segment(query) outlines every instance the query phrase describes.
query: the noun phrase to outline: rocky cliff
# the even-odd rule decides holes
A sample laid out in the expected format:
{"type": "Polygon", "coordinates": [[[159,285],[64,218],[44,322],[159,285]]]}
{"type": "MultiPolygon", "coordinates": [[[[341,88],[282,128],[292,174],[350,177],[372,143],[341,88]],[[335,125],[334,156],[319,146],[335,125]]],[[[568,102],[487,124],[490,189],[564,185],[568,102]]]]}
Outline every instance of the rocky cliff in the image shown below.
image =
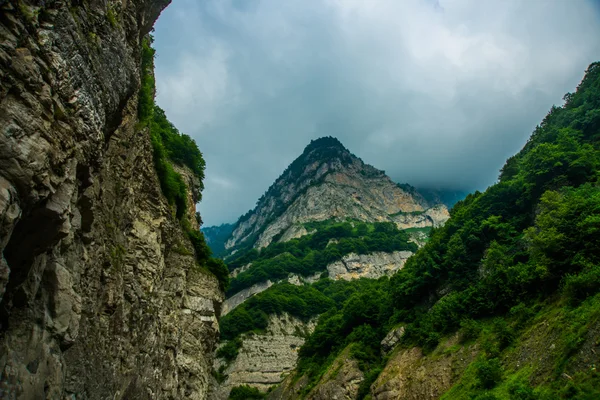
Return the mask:
{"type": "MultiPolygon", "coordinates": [[[[288,314],[270,316],[268,326],[264,333],[259,334],[249,333],[242,338],[242,345],[235,360],[224,369],[224,373],[227,377],[214,391],[212,395],[214,399],[226,399],[233,386],[248,385],[255,387],[262,391],[266,391],[271,387],[278,384],[295,368],[300,347],[304,344],[305,337],[312,333],[316,324],[315,320],[306,323],[288,314]]],[[[223,361],[217,359],[215,364],[216,371],[223,365],[223,361]]]]}
{"type": "Polygon", "coordinates": [[[295,160],[274,183],[257,203],[256,208],[240,218],[225,247],[231,251],[240,246],[266,247],[273,241],[284,241],[307,234],[304,224],[308,222],[350,218],[370,222],[393,221],[402,229],[413,227],[440,226],[449,218],[448,210],[444,204],[431,204],[413,188],[408,185],[399,185],[395,183],[381,171],[367,164],[352,154],[336,138],[324,137],[313,141],[307,146],[302,155],[295,160]]]}
{"type": "Polygon", "coordinates": [[[349,346],[339,354],[311,391],[304,395],[308,381],[306,375],[298,379],[293,375],[289,375],[280,385],[267,395],[267,400],[294,400],[298,399],[317,400],[328,400],[332,399],[343,400],[353,400],[357,398],[359,387],[364,379],[364,373],[359,369],[357,361],[351,355],[351,349],[349,346]]]}
{"type": "Polygon", "coordinates": [[[138,123],[137,110],[140,81],[140,50],[142,37],[147,34],[168,0],[100,1],[73,2],[20,0],[0,3],[0,214],[0,246],[3,254],[0,269],[1,318],[0,349],[0,397],[22,399],[53,398],[123,399],[204,398],[218,332],[216,317],[223,296],[215,277],[196,266],[192,246],[162,194],[154,168],[149,133],[138,123]]]}
{"type": "Polygon", "coordinates": [[[402,268],[407,260],[413,253],[409,251],[397,251],[392,253],[380,252],[376,252],[369,254],[364,254],[360,255],[353,253],[348,254],[338,261],[332,263],[327,266],[328,274],[331,279],[344,279],[348,280],[352,279],[365,278],[376,279],[383,276],[390,276],[402,268]]]}

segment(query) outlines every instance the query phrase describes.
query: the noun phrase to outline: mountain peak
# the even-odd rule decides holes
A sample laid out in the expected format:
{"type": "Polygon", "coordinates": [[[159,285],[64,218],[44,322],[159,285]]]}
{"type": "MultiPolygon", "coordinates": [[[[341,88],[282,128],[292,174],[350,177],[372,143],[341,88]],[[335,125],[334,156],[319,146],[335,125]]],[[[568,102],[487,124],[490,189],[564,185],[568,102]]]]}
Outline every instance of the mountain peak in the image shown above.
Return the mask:
{"type": "Polygon", "coordinates": [[[311,141],[305,148],[301,156],[296,159],[292,165],[305,164],[311,163],[316,161],[329,162],[333,161],[335,159],[339,159],[344,164],[350,163],[355,156],[335,137],[325,136],[311,141]]]}
{"type": "Polygon", "coordinates": [[[339,150],[348,151],[344,146],[337,138],[330,136],[326,136],[316,139],[312,140],[305,148],[303,153],[308,153],[315,150],[330,148],[334,148],[339,150]]]}
{"type": "Polygon", "coordinates": [[[336,138],[329,136],[313,140],[308,144],[301,155],[293,161],[258,201],[256,207],[240,218],[236,224],[230,237],[225,246],[227,250],[249,246],[263,248],[273,241],[284,241],[306,234],[305,223],[330,219],[344,220],[348,218],[367,222],[384,221],[393,222],[402,229],[415,226],[421,227],[441,224],[447,217],[447,210],[443,205],[441,210],[433,207],[414,189],[408,191],[395,183],[383,172],[370,165],[364,163],[361,159],[354,155],[336,138]]]}

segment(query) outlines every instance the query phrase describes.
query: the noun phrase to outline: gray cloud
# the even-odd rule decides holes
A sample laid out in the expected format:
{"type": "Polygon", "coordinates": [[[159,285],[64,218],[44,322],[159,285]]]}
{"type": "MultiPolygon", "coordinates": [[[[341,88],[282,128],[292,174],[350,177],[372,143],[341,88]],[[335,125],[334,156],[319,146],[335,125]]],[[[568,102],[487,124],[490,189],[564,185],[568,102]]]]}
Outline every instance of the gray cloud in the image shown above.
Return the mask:
{"type": "Polygon", "coordinates": [[[600,56],[600,8],[593,0],[486,0],[285,0],[176,0],[164,11],[157,24],[155,35],[158,102],[178,128],[194,137],[205,156],[207,164],[204,198],[199,208],[207,225],[230,221],[247,211],[311,139],[327,135],[337,136],[355,155],[388,173],[394,180],[422,186],[470,190],[482,189],[494,182],[505,159],[518,151],[552,105],[559,104],[564,93],[574,90],[588,64],[600,56]]]}

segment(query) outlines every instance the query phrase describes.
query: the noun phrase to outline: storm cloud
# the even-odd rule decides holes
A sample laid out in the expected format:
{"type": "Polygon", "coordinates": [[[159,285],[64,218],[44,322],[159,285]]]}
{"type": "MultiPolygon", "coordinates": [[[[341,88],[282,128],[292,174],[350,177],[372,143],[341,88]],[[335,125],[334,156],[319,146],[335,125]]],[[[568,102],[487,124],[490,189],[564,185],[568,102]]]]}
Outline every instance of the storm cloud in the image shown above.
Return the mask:
{"type": "Polygon", "coordinates": [[[176,0],[162,13],[155,30],[157,101],[177,128],[195,138],[207,162],[204,197],[199,207],[206,225],[231,222],[248,210],[293,159],[299,155],[311,139],[329,135],[337,137],[352,152],[397,180],[418,186],[463,190],[483,189],[494,182],[505,159],[519,150],[553,104],[561,104],[564,93],[575,90],[588,64],[600,58],[600,6],[593,0],[438,0],[176,0]]]}

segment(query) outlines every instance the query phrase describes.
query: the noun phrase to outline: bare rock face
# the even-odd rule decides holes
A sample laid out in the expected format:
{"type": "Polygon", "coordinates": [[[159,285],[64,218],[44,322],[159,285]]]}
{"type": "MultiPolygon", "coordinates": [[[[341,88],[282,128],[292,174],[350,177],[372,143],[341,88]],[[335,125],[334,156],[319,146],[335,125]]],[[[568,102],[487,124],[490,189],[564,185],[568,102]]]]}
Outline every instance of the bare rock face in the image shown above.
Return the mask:
{"type": "Polygon", "coordinates": [[[259,293],[264,291],[273,285],[273,281],[268,280],[267,281],[256,284],[248,288],[242,290],[236,293],[232,296],[226,299],[223,303],[222,307],[221,316],[224,316],[251,297],[259,293]]]}
{"type": "Polygon", "coordinates": [[[362,278],[367,278],[376,279],[383,276],[390,276],[402,268],[407,259],[414,254],[409,251],[397,251],[392,253],[380,252],[376,252],[369,254],[359,254],[351,253],[345,256],[341,260],[331,263],[327,267],[330,279],[343,279],[348,280],[362,278]]]}
{"type": "MultiPolygon", "coordinates": [[[[264,334],[249,334],[243,335],[243,344],[236,359],[223,371],[227,376],[225,382],[218,387],[213,395],[215,399],[227,399],[232,387],[240,385],[249,385],[265,392],[271,387],[278,384],[295,368],[300,347],[304,344],[305,339],[314,329],[317,321],[311,321],[307,323],[287,314],[270,316],[269,325],[264,334]]],[[[220,361],[216,360],[215,370],[220,366],[220,361]]]]}
{"type": "Polygon", "coordinates": [[[383,354],[387,354],[397,345],[404,334],[405,330],[405,326],[400,326],[391,330],[384,338],[381,342],[381,349],[383,354]]]}
{"type": "Polygon", "coordinates": [[[360,385],[364,379],[364,373],[359,369],[357,361],[350,356],[350,347],[346,347],[336,358],[312,390],[305,396],[300,396],[301,391],[305,388],[308,383],[308,379],[304,376],[296,380],[292,374],[288,377],[274,390],[267,397],[268,400],[283,400],[303,398],[309,400],[352,400],[356,399],[360,385]]]}
{"type": "Polygon", "coordinates": [[[405,399],[415,400],[428,399],[437,399],[456,383],[469,364],[474,361],[479,351],[476,346],[466,347],[467,346],[457,347],[458,337],[453,337],[439,345],[435,352],[425,356],[420,349],[416,347],[405,349],[400,349],[392,354],[384,369],[371,387],[372,398],[378,400],[405,399]]]}
{"type": "Polygon", "coordinates": [[[154,167],[148,132],[138,127],[137,98],[139,87],[140,42],[169,0],[97,1],[76,2],[20,0],[0,3],[0,206],[0,294],[2,298],[0,318],[0,397],[19,399],[63,398],[82,399],[205,399],[218,331],[216,316],[223,298],[216,279],[196,267],[191,245],[161,193],[154,167]]]}
{"type": "Polygon", "coordinates": [[[336,399],[343,400],[353,400],[357,397],[359,386],[364,378],[364,374],[358,367],[358,362],[350,357],[350,349],[346,348],[336,359],[313,390],[308,394],[307,399],[316,400],[323,400],[336,399]]]}
{"type": "Polygon", "coordinates": [[[439,204],[430,204],[418,193],[396,184],[383,172],[367,164],[349,152],[336,138],[322,138],[312,142],[296,160],[282,174],[259,201],[255,209],[240,219],[225,247],[231,250],[241,244],[249,244],[258,248],[266,247],[275,240],[284,241],[304,235],[308,233],[303,224],[308,222],[350,218],[368,222],[379,222],[386,221],[395,222],[399,228],[439,226],[450,217],[446,206],[439,204]]]}

